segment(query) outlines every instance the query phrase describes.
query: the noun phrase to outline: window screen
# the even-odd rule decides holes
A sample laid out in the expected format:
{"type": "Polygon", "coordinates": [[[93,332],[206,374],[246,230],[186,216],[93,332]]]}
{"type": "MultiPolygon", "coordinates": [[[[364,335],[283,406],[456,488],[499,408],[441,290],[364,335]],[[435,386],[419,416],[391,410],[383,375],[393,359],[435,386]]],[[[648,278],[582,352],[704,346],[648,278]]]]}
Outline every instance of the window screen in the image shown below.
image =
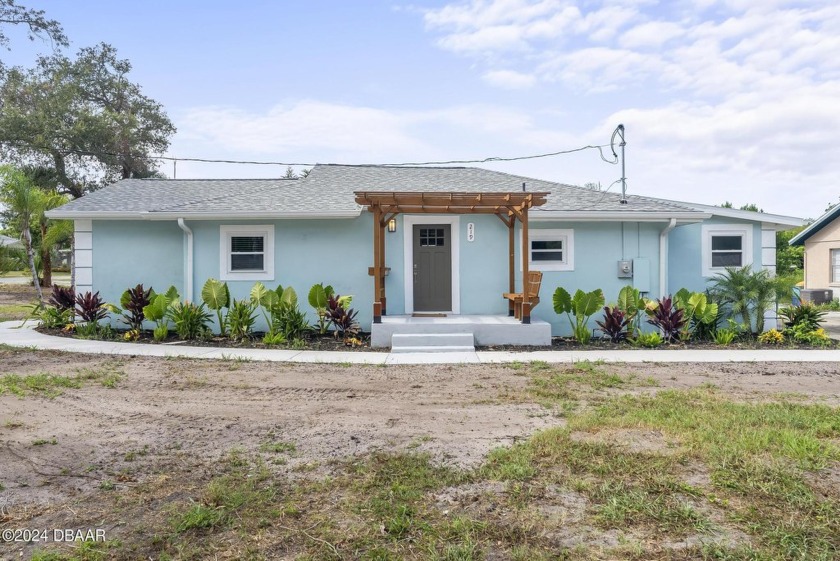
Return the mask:
{"type": "Polygon", "coordinates": [[[830,282],[835,283],[840,283],[840,249],[830,249],[830,256],[831,280],[830,282]]]}
{"type": "Polygon", "coordinates": [[[260,271],[264,270],[264,246],[265,240],[263,236],[231,236],[230,240],[231,244],[231,258],[230,265],[231,271],[260,271]]]}
{"type": "Polygon", "coordinates": [[[739,235],[712,235],[711,240],[711,267],[741,267],[743,264],[743,236],[739,235]]]}

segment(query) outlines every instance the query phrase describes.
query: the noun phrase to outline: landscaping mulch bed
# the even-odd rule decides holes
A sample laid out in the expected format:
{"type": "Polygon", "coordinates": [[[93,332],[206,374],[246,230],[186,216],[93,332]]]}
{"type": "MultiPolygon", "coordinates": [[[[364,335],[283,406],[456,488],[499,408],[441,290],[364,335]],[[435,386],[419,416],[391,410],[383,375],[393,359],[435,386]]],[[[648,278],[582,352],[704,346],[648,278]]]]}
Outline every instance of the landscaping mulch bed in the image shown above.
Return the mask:
{"type": "MultiPolygon", "coordinates": [[[[838,348],[838,342],[834,341],[830,346],[820,347],[792,344],[775,345],[761,343],[754,339],[737,341],[725,346],[708,341],[695,341],[673,344],[665,344],[651,348],[636,346],[629,343],[614,343],[606,339],[594,339],[587,344],[581,344],[572,338],[553,337],[551,346],[527,346],[503,345],[477,346],[475,350],[486,351],[586,351],[631,350],[778,350],[782,349],[793,350],[832,349],[838,348]]],[[[132,342],[148,344],[185,345],[192,346],[240,349],[273,349],[296,350],[380,352],[384,349],[371,349],[370,344],[370,332],[360,332],[357,337],[362,345],[350,345],[330,334],[322,335],[313,335],[303,341],[307,344],[301,348],[288,345],[267,345],[262,342],[263,333],[256,333],[252,338],[235,341],[228,338],[215,336],[211,338],[185,341],[171,334],[164,342],[158,342],[153,339],[150,332],[143,332],[138,340],[132,342]]],[[[79,338],[72,332],[67,332],[61,329],[49,329],[40,327],[36,330],[47,335],[71,338],[79,338]]],[[[115,331],[119,335],[108,342],[125,342],[122,337],[123,331],[115,331]]]]}
{"type": "MultiPolygon", "coordinates": [[[[115,331],[116,337],[112,339],[107,339],[108,342],[128,342],[159,345],[177,345],[242,349],[268,349],[301,350],[340,351],[362,351],[379,350],[369,348],[370,334],[365,332],[360,332],[356,337],[362,345],[353,345],[347,344],[341,339],[337,339],[331,334],[322,335],[316,334],[304,340],[306,345],[302,347],[297,347],[290,345],[267,345],[262,342],[264,333],[255,333],[252,338],[240,340],[233,340],[229,338],[216,336],[206,339],[183,340],[172,334],[163,342],[154,341],[151,332],[142,332],[140,338],[134,341],[127,341],[122,338],[125,331],[115,331]]],[[[36,331],[52,336],[80,339],[74,332],[69,332],[62,329],[52,329],[37,327],[36,331]]]]}

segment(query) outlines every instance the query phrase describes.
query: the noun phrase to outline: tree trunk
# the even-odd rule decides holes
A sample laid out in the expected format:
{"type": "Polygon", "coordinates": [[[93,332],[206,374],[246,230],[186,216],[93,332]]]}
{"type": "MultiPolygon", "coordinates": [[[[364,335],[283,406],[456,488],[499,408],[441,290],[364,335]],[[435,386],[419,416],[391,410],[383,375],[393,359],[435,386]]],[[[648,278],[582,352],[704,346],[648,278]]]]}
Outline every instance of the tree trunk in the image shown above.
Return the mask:
{"type": "MultiPolygon", "coordinates": [[[[51,254],[50,249],[44,245],[42,240],[41,254],[42,264],[42,270],[41,287],[52,287],[51,266],[51,254]]],[[[47,232],[46,224],[42,223],[40,226],[41,234],[41,240],[45,239],[47,232]]]]}
{"type": "Polygon", "coordinates": [[[25,220],[23,224],[23,236],[25,245],[34,286],[38,295],[39,303],[43,304],[44,302],[43,294],[38,279],[37,271],[35,267],[34,250],[32,246],[32,242],[31,233],[29,227],[29,222],[25,220]]]}

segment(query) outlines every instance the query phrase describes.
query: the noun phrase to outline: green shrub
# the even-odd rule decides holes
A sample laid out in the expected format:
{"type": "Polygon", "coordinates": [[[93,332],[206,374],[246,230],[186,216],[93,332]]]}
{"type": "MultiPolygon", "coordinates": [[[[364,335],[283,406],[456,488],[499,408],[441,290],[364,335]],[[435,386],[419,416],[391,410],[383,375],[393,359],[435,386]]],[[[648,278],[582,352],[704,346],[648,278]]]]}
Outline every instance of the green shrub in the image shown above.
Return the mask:
{"type": "Polygon", "coordinates": [[[596,289],[588,293],[578,289],[572,297],[563,287],[558,287],[555,291],[553,297],[554,310],[558,315],[565,313],[572,328],[575,339],[580,343],[585,344],[591,340],[592,333],[588,326],[588,320],[606,303],[601,289],[596,289]]]}
{"type": "Polygon", "coordinates": [[[58,328],[62,328],[73,322],[74,314],[72,309],[67,309],[63,310],[53,307],[44,307],[36,306],[35,310],[35,314],[38,318],[42,327],[50,329],[58,328]]]}
{"type": "Polygon", "coordinates": [[[785,338],[783,334],[774,328],[763,333],[758,336],[758,340],[760,343],[767,344],[779,345],[783,343],[785,338]]]}
{"type": "Polygon", "coordinates": [[[143,312],[145,319],[155,322],[154,337],[156,341],[161,341],[165,339],[168,333],[169,325],[168,311],[171,304],[177,301],[180,297],[177,290],[174,286],[170,286],[166,293],[162,294],[156,294],[150,298],[149,304],[143,308],[143,312]]]}
{"type": "Polygon", "coordinates": [[[709,302],[707,294],[700,292],[691,292],[682,287],[674,296],[674,304],[684,311],[686,322],[682,329],[681,338],[687,340],[695,337],[700,333],[708,333],[715,331],[719,317],[719,307],[717,303],[709,302]]]}
{"type": "Polygon", "coordinates": [[[256,305],[249,300],[238,300],[234,299],[227,317],[227,319],[230,329],[230,336],[234,339],[242,339],[250,337],[256,320],[256,305]]]}
{"type": "Polygon", "coordinates": [[[166,313],[168,318],[173,322],[175,331],[180,338],[186,340],[192,340],[204,335],[209,331],[208,324],[212,316],[206,309],[204,304],[199,305],[189,302],[183,302],[176,301],[171,303],[166,313]]]}
{"type": "Polygon", "coordinates": [[[734,329],[728,328],[723,328],[717,330],[714,336],[714,341],[717,345],[726,346],[730,345],[735,339],[738,335],[738,331],[734,329]]]}
{"type": "Polygon", "coordinates": [[[831,345],[832,341],[823,328],[812,329],[810,325],[806,323],[801,323],[785,330],[784,334],[797,343],[813,346],[823,347],[831,345]]]}
{"type": "Polygon", "coordinates": [[[779,315],[784,318],[784,322],[787,327],[797,327],[801,325],[808,331],[813,331],[819,328],[820,323],[823,321],[827,312],[807,302],[804,302],[797,306],[784,307],[779,310],[779,315]]]}
{"type": "Polygon", "coordinates": [[[664,341],[663,337],[657,332],[652,332],[650,333],[640,333],[634,338],[630,340],[632,345],[647,348],[655,348],[661,346],[664,341]]]}
{"type": "Polygon", "coordinates": [[[153,337],[155,341],[160,342],[164,341],[167,337],[169,332],[169,328],[167,324],[163,324],[155,327],[153,331],[153,337]]]}

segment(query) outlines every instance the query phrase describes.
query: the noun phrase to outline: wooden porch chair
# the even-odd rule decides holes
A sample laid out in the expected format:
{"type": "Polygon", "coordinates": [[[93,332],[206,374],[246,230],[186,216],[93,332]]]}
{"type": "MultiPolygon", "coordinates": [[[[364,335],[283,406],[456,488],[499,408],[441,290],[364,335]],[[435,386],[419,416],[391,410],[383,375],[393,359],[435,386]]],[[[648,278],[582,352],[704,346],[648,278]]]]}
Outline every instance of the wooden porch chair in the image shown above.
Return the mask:
{"type": "MultiPolygon", "coordinates": [[[[529,271],[526,289],[530,302],[530,306],[532,310],[540,301],[539,294],[543,273],[540,271],[529,271]]],[[[510,300],[514,306],[514,315],[516,319],[522,320],[522,306],[524,299],[524,293],[504,293],[503,298],[510,300]]]]}

